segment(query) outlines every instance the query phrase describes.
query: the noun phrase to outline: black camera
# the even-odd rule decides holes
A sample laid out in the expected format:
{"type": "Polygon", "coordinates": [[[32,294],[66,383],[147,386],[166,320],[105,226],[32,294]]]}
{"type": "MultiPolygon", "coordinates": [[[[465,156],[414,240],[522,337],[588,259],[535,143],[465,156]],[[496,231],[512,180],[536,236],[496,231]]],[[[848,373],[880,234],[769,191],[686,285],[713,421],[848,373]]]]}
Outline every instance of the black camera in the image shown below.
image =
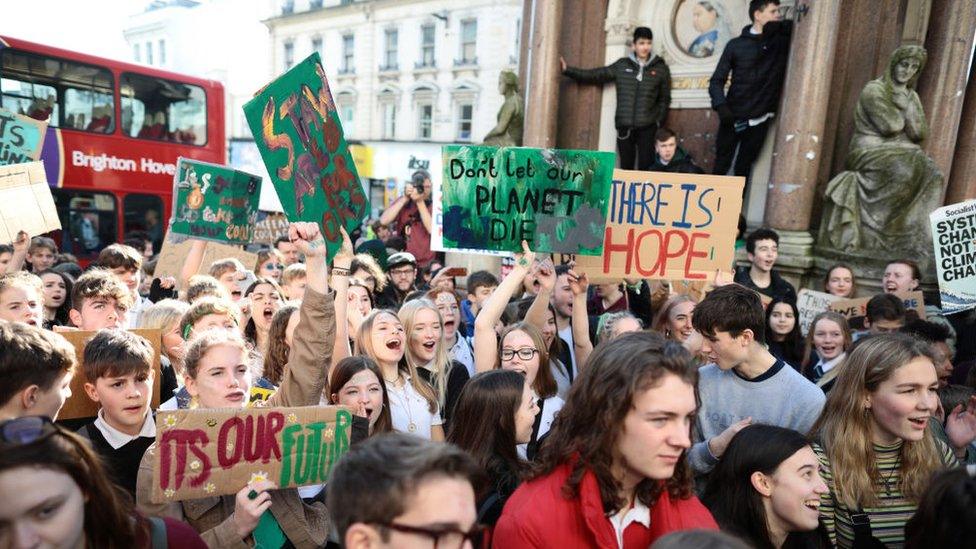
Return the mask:
{"type": "Polygon", "coordinates": [[[425,191],[425,181],[430,178],[429,174],[423,170],[419,170],[414,172],[411,178],[411,183],[417,191],[419,193],[423,194],[425,191]]]}

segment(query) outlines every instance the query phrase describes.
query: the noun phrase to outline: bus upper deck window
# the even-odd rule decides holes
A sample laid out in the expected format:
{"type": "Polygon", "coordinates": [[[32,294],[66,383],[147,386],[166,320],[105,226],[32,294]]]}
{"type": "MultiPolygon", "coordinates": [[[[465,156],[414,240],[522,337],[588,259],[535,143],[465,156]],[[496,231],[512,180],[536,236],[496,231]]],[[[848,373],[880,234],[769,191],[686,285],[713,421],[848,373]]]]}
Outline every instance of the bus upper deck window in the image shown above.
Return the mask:
{"type": "Polygon", "coordinates": [[[7,48],[0,55],[0,104],[9,110],[41,120],[47,120],[51,126],[100,133],[112,133],[115,127],[114,82],[111,72],[104,68],[7,48]]]}
{"type": "Polygon", "coordinates": [[[184,144],[203,145],[207,143],[207,127],[206,96],[203,89],[196,86],[149,76],[131,73],[124,73],[121,80],[121,93],[123,126],[127,135],[140,138],[175,142],[184,144]]]}

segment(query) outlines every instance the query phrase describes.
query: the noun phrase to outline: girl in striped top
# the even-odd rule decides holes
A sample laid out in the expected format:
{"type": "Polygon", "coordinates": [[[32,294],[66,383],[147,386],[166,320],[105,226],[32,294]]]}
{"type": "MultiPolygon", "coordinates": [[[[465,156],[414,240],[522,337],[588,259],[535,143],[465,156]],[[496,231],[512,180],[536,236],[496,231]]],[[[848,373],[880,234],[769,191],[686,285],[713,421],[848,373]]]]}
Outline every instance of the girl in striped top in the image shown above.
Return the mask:
{"type": "Polygon", "coordinates": [[[946,445],[934,439],[928,427],[929,420],[938,405],[938,380],[929,345],[904,334],[893,333],[874,336],[861,341],[850,354],[830,393],[822,415],[814,426],[813,432],[818,443],[812,445],[822,465],[821,473],[830,490],[821,499],[820,516],[832,542],[839,547],[853,547],[857,536],[857,547],[873,547],[873,538],[890,547],[901,547],[904,543],[904,526],[917,508],[918,501],[934,472],[957,463],[953,453],[946,445]]]}

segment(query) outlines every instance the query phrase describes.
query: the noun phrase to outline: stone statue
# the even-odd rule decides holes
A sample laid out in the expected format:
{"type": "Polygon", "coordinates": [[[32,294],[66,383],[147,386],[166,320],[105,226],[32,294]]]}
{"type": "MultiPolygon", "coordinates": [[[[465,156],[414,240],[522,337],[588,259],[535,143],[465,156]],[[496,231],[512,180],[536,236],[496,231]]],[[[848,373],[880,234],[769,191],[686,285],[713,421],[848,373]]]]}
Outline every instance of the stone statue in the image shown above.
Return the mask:
{"type": "Polygon", "coordinates": [[[518,76],[510,71],[502,71],[499,76],[499,92],[506,97],[497,117],[497,125],[484,137],[484,144],[497,147],[512,146],[521,146],[523,135],[523,108],[522,99],[518,92],[518,76]]]}
{"type": "Polygon", "coordinates": [[[943,174],[920,147],[929,130],[919,97],[914,88],[926,60],[926,51],[920,46],[901,46],[892,53],[886,73],[866,85],[860,95],[855,112],[854,129],[847,160],[847,170],[834,177],[827,186],[820,232],[820,246],[875,257],[910,257],[924,260],[931,255],[931,240],[928,235],[929,213],[941,205],[943,174]]]}

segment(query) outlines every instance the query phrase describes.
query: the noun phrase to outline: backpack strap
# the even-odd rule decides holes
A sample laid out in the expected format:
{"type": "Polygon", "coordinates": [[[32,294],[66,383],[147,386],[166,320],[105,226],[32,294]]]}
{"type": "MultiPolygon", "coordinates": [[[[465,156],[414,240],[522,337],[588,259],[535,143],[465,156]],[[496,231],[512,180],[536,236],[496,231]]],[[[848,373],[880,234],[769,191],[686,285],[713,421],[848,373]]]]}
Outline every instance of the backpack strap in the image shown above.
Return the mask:
{"type": "Polygon", "coordinates": [[[854,532],[853,549],[874,549],[887,547],[879,540],[873,536],[869,514],[865,513],[862,507],[858,506],[856,510],[849,514],[854,532]]]}
{"type": "Polygon", "coordinates": [[[168,545],[166,525],[163,519],[156,517],[149,517],[150,525],[150,529],[151,545],[152,549],[167,549],[168,545]]]}

